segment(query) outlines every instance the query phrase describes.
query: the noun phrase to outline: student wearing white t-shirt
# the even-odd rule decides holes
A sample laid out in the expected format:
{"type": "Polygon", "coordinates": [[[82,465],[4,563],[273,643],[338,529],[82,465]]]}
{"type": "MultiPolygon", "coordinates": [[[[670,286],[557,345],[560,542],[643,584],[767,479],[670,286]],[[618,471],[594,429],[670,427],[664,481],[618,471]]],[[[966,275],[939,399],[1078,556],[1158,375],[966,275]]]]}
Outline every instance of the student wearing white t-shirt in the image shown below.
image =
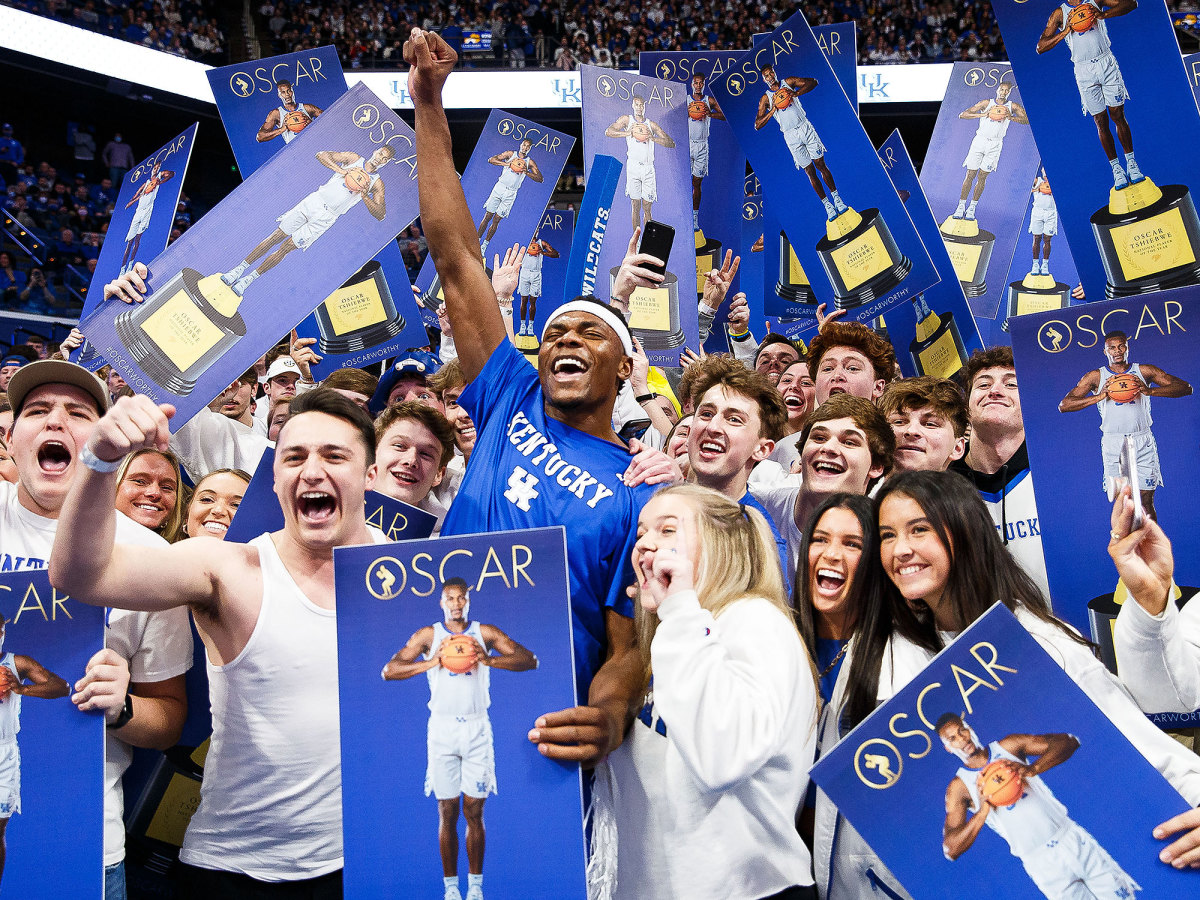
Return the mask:
{"type": "MultiPolygon", "coordinates": [[[[187,713],[184,674],[191,667],[192,641],[185,611],[177,610],[155,613],[112,610],[107,618],[105,649],[90,659],[85,677],[74,685],[73,701],[83,710],[102,709],[108,721],[110,739],[106,741],[104,854],[107,900],[124,898],[124,836],[121,778],[132,759],[132,746],[165,749],[177,741],[187,713]]],[[[84,368],[64,361],[41,361],[22,367],[9,385],[9,396],[16,414],[10,434],[19,476],[18,484],[0,483],[0,571],[46,568],[64,499],[77,473],[76,461],[109,401],[104,385],[84,368]]],[[[111,501],[95,510],[123,543],[148,547],[167,546],[164,539],[112,509],[111,501]]]]}
{"type": "Polygon", "coordinates": [[[172,408],[141,396],[124,398],[100,421],[81,455],[85,466],[67,498],[50,565],[52,584],[92,603],[158,610],[190,607],[207,652],[213,732],[200,805],[189,826],[182,851],[182,898],[299,897],[313,899],[341,897],[342,836],[339,710],[333,563],[334,547],[384,542],[383,534],[366,526],[364,492],[374,483],[374,430],[369,416],[350,400],[330,390],[313,390],[292,400],[292,415],[281,431],[274,463],[275,490],[284,514],[285,528],[245,544],[192,540],[158,548],[131,548],[118,540],[109,517],[97,512],[113,502],[116,460],[139,448],[165,446],[172,408]]]}

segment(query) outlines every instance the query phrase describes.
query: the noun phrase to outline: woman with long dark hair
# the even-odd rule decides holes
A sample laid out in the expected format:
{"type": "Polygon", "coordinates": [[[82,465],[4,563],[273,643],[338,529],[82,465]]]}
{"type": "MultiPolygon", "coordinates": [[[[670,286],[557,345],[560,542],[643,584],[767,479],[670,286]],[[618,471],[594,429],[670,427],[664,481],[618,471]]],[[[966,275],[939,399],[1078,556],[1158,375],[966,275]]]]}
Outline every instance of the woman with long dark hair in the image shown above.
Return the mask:
{"type": "MultiPolygon", "coordinates": [[[[793,595],[800,632],[817,664],[820,692],[825,702],[819,722],[818,754],[828,752],[846,733],[907,684],[927,664],[932,654],[892,630],[893,613],[883,587],[886,581],[881,568],[873,501],[862,495],[840,493],[829,496],[813,511],[801,545],[800,560],[807,562],[798,569],[793,595]]],[[[823,792],[816,790],[813,826],[813,855],[818,896],[835,900],[872,896],[879,889],[884,897],[910,897],[823,792]]]]}
{"type": "Polygon", "coordinates": [[[983,502],[968,482],[953,473],[906,472],[887,481],[877,497],[881,560],[886,574],[913,614],[897,617],[896,628],[916,642],[938,650],[998,602],[1003,603],[1039,643],[1139,751],[1194,807],[1200,802],[1200,759],[1154,726],[1137,707],[1122,684],[1097,658],[1090,643],[1071,627],[1055,617],[1041,591],[1005,549],[983,502]]]}

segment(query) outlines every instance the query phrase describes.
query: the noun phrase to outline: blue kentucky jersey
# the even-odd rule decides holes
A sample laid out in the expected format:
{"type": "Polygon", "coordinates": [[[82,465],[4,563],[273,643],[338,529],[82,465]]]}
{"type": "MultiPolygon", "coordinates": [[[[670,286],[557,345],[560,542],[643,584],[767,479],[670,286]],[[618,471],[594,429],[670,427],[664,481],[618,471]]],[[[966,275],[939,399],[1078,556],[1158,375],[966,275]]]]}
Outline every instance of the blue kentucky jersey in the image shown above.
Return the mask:
{"type": "Polygon", "coordinates": [[[560,525],[565,526],[573,618],[576,676],[580,702],[586,702],[586,691],[606,651],[605,608],[631,618],[634,609],[624,590],[634,582],[631,560],[639,511],[655,491],[655,486],[626,487],[620,479],[632,458],[626,449],[567,426],[545,414],[539,375],[516,348],[504,340],[493,353],[479,375],[458,399],[476,424],[477,438],[461,488],[443,523],[442,536],[560,525]]]}

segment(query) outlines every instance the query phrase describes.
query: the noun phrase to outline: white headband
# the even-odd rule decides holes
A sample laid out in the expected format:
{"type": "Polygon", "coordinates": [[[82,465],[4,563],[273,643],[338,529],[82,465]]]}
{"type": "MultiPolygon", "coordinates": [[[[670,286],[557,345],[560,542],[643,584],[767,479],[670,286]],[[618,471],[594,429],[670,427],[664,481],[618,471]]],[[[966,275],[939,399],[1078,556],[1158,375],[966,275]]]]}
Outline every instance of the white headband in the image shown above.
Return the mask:
{"type": "Polygon", "coordinates": [[[572,312],[582,312],[594,314],[605,322],[619,336],[625,355],[630,357],[634,356],[631,333],[627,324],[614,312],[607,307],[599,303],[586,300],[572,300],[558,307],[547,321],[543,329],[542,338],[544,342],[546,332],[552,322],[562,315],[572,312]]]}

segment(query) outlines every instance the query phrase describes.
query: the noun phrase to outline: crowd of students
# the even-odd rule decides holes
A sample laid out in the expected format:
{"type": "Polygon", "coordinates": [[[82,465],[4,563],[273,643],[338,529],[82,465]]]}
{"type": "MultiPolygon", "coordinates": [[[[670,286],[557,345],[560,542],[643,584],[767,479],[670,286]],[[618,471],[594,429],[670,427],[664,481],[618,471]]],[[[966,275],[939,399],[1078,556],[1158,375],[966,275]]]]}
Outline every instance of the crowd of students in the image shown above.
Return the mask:
{"type": "MultiPolygon", "coordinates": [[[[744,295],[727,296],[734,265],[711,272],[705,301],[729,302],[735,352],[692,360],[673,394],[647,363],[624,318],[631,291],[657,279],[633,240],[609,302],[582,296],[559,307],[545,325],[535,367],[512,344],[511,301],[520,247],[488,276],[454,163],[440,91],[456,56],[436,34],[415,30],[404,47],[415,111],[421,216],[454,340],[404,353],[381,376],[345,368],[316,384],[312,340],[284,341],[194,418],[171,431],[174,409],[62,360],[5,358],[0,374],[9,407],[0,477],[0,552],[5,570],[48,567],[52,584],[84,602],[110,607],[106,645],[73,688],[78,707],[102,710],[108,722],[105,809],[106,897],[124,897],[121,780],[133,747],[169,748],[178,739],[189,702],[182,677],[192,662],[188,610],[204,642],[213,728],[200,805],[183,841],[180,897],[341,897],[342,829],[333,548],[386,541],[364,518],[368,487],[436,514],[441,537],[545,526],[566,527],[579,706],[538,716],[527,737],[546,758],[583,764],[595,786],[591,877],[598,896],[783,898],[909,895],[806,774],[815,758],[909,682],[938,651],[997,602],[1003,603],[1194,809],[1159,826],[1163,863],[1200,869],[1200,758],[1152,726],[1142,712],[1200,706],[1200,618],[1171,604],[1171,544],[1153,520],[1135,530],[1128,488],[1115,501],[1109,552],[1132,597],[1116,623],[1125,683],[1100,664],[1087,640],[1052,615],[1039,537],[1012,524],[1036,514],[1012,353],[1000,347],[974,354],[958,382],[930,377],[898,379],[891,344],[862,325],[829,319],[807,349],[778,336],[750,337],[744,295]],[[223,540],[264,450],[274,445],[274,484],[286,526],[244,544],[223,540]],[[617,431],[639,417],[652,421],[646,435],[625,443],[617,431]]],[[[140,262],[105,289],[125,303],[141,302],[148,271],[140,262]]],[[[946,831],[948,854],[979,831],[991,808],[986,802],[946,831]]],[[[467,900],[484,897],[484,873],[472,871],[467,900]]],[[[461,898],[456,873],[446,873],[445,900],[461,898]]],[[[1082,886],[1090,875],[1081,869],[1058,877],[1082,886]]]]}

